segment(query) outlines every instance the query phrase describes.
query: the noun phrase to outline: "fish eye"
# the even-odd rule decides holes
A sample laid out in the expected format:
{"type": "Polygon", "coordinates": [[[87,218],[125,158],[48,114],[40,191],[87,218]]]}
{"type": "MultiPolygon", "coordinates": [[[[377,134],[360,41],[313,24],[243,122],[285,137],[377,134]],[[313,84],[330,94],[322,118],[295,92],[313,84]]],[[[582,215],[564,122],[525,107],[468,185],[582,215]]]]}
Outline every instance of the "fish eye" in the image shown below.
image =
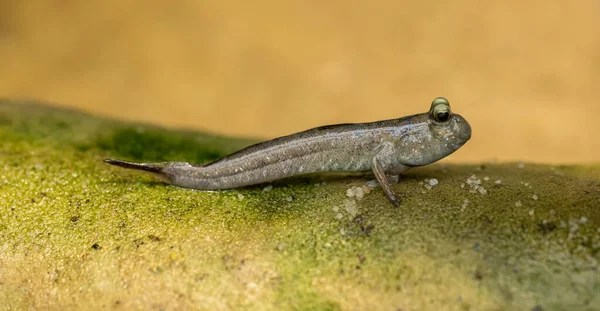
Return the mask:
{"type": "Polygon", "coordinates": [[[442,122],[444,122],[448,120],[450,115],[448,114],[450,113],[443,111],[445,112],[438,112],[435,116],[437,121],[442,122]]]}
{"type": "Polygon", "coordinates": [[[451,115],[450,105],[447,99],[446,99],[442,97],[439,97],[433,100],[430,111],[432,116],[436,121],[440,122],[444,122],[448,121],[451,115]]]}

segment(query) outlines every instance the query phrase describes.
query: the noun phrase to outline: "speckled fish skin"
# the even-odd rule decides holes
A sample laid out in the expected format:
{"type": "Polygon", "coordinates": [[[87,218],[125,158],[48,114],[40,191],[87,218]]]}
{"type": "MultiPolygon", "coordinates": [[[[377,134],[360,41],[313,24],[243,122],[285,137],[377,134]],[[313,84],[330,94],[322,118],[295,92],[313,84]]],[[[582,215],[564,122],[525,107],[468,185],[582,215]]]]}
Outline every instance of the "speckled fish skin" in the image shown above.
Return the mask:
{"type": "Polygon", "coordinates": [[[447,122],[436,122],[429,112],[400,118],[367,123],[343,124],[320,127],[278,138],[251,146],[213,162],[200,166],[196,166],[183,162],[151,163],[136,163],[107,159],[106,162],[123,167],[147,171],[157,174],[166,182],[176,186],[204,190],[223,190],[253,185],[293,176],[310,173],[343,171],[354,172],[369,171],[373,169],[374,159],[378,160],[385,173],[397,174],[410,168],[429,164],[437,161],[453,153],[471,138],[471,129],[467,121],[459,114],[452,114],[447,122]]]}

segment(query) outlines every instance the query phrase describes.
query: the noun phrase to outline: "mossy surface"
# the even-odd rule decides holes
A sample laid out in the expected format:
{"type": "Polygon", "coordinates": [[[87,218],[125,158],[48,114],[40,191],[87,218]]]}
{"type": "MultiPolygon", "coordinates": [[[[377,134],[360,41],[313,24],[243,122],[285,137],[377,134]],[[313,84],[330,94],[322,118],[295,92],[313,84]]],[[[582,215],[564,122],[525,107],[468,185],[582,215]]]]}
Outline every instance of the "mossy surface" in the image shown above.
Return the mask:
{"type": "Polygon", "coordinates": [[[361,199],[347,196],[347,188],[364,185],[371,175],[309,176],[276,182],[268,192],[263,185],[225,192],[205,192],[175,188],[156,181],[147,175],[108,166],[101,161],[106,157],[151,161],[175,160],[199,163],[213,159],[247,145],[250,141],[122,123],[96,118],[76,112],[0,101],[0,309],[87,310],[91,309],[200,310],[246,309],[309,310],[600,310],[600,166],[547,166],[530,164],[434,165],[407,172],[393,190],[405,195],[400,208],[392,208],[378,187],[361,199]],[[425,178],[436,178],[440,183],[427,189],[425,178]],[[474,189],[479,182],[485,191],[474,189]]]}

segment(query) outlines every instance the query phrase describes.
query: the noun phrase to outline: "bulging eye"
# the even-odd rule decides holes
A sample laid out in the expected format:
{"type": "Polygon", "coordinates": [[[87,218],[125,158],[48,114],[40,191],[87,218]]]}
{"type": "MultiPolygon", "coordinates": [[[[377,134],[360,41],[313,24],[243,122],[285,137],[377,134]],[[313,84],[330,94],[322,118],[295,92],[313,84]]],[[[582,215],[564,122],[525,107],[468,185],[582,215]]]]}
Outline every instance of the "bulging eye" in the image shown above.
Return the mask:
{"type": "Polygon", "coordinates": [[[442,122],[444,122],[448,120],[450,115],[449,113],[444,111],[445,112],[438,112],[435,116],[437,121],[442,122]]]}
{"type": "Polygon", "coordinates": [[[432,117],[437,121],[440,122],[445,122],[449,120],[451,115],[451,112],[449,102],[444,98],[439,97],[435,99],[432,103],[431,112],[432,117]]]}

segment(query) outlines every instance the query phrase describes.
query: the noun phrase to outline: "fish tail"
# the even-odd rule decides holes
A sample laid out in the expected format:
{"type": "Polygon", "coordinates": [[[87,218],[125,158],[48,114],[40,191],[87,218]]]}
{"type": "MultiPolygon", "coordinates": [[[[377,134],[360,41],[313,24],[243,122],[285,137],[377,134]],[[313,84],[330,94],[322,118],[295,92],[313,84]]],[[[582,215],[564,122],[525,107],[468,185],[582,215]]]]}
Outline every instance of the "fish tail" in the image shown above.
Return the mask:
{"type": "Polygon", "coordinates": [[[165,164],[161,163],[138,163],[119,160],[113,159],[105,159],[104,162],[113,165],[124,168],[131,169],[140,170],[153,173],[160,174],[164,173],[165,164]]]}

